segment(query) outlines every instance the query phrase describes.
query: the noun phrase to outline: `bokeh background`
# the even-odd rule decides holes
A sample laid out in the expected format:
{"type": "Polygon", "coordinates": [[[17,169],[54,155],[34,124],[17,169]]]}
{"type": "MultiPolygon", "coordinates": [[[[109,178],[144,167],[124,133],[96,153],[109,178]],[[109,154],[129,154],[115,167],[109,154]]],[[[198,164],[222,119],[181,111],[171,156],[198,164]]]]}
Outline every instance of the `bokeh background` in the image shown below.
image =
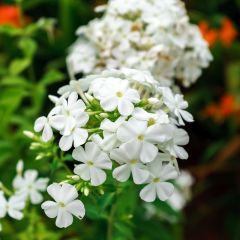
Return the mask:
{"type": "MultiPolygon", "coordinates": [[[[187,161],[181,161],[180,167],[191,172],[195,180],[193,186],[191,199],[182,212],[177,212],[160,203],[156,203],[157,214],[147,219],[142,207],[134,210],[132,206],[128,206],[123,212],[129,211],[134,217],[130,220],[123,219],[115,226],[120,240],[134,239],[145,240],[240,240],[240,113],[240,0],[186,0],[186,4],[192,22],[198,24],[205,38],[209,43],[214,60],[195,85],[188,89],[183,89],[190,106],[190,112],[195,116],[195,122],[187,127],[191,140],[187,148],[190,156],[187,161]]],[[[76,39],[75,30],[98,15],[94,12],[94,7],[106,2],[102,0],[27,0],[7,1],[0,1],[0,180],[10,186],[11,180],[15,174],[15,165],[20,158],[24,159],[25,165],[29,168],[34,167],[46,174],[48,166],[42,162],[34,160],[34,153],[29,150],[30,141],[23,134],[23,130],[32,130],[35,118],[51,109],[50,101],[46,98],[48,94],[54,94],[59,87],[68,81],[65,59],[69,47],[76,39]]],[[[100,210],[91,209],[90,220],[85,220],[81,224],[77,223],[67,230],[56,230],[54,223],[44,218],[40,208],[33,208],[29,219],[17,223],[7,220],[3,223],[5,229],[0,235],[4,240],[27,239],[31,240],[77,239],[98,240],[105,239],[105,224],[100,215],[100,210]]],[[[103,210],[108,203],[103,202],[98,207],[103,210]]],[[[128,201],[132,194],[128,195],[121,201],[128,201]]],[[[51,167],[55,168],[54,161],[51,167]]]]}

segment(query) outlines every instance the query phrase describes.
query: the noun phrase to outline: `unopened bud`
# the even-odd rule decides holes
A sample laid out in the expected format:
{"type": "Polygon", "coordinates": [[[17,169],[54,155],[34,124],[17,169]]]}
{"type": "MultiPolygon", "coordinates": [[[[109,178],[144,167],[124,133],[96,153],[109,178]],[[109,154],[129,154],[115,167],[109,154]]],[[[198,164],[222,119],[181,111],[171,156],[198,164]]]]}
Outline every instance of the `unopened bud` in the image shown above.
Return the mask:
{"type": "Polygon", "coordinates": [[[92,102],[94,99],[90,94],[86,93],[84,93],[86,98],[87,98],[88,101],[92,102]]]}
{"type": "Polygon", "coordinates": [[[89,188],[85,187],[83,191],[83,194],[86,196],[90,195],[89,194],[89,188]]]}
{"type": "Polygon", "coordinates": [[[34,134],[33,132],[29,131],[23,131],[23,134],[28,137],[28,138],[33,139],[35,135],[34,134]]]}
{"type": "Polygon", "coordinates": [[[100,117],[104,118],[108,118],[109,115],[106,113],[100,113],[100,117]]]}
{"type": "Polygon", "coordinates": [[[80,177],[78,175],[74,175],[70,177],[72,178],[71,179],[76,181],[80,180],[80,177]]]}
{"type": "Polygon", "coordinates": [[[18,175],[22,175],[24,164],[22,160],[19,160],[16,166],[16,170],[18,175]]]}

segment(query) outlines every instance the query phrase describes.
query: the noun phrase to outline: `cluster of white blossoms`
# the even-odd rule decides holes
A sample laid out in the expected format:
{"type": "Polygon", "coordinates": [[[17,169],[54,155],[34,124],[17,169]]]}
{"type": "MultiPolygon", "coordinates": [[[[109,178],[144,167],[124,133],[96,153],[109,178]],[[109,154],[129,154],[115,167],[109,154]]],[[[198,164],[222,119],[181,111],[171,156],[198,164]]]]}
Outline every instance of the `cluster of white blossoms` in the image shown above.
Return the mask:
{"type": "MultiPolygon", "coordinates": [[[[34,128],[36,132],[42,132],[42,140],[46,142],[50,141],[56,141],[62,151],[71,153],[74,162],[72,179],[76,179],[76,184],[82,181],[86,182],[93,186],[102,185],[106,180],[108,171],[112,171],[113,178],[120,182],[124,182],[131,178],[134,183],[138,185],[143,184],[144,186],[140,192],[141,199],[148,202],[152,202],[157,198],[163,201],[167,200],[174,192],[174,187],[170,180],[176,179],[179,173],[177,159],[187,159],[188,155],[183,146],[188,143],[189,137],[186,131],[179,127],[185,123],[193,121],[192,115],[186,111],[188,104],[180,94],[175,94],[167,87],[161,87],[158,81],[148,72],[131,69],[124,69],[120,70],[107,70],[97,75],[91,75],[78,81],[72,80],[70,84],[59,89],[59,96],[49,96],[55,105],[46,117],[41,117],[36,120],[34,128]]],[[[77,189],[71,182],[64,179],[60,184],[55,183],[49,186],[47,190],[55,201],[48,201],[41,205],[48,217],[56,218],[56,226],[61,227],[67,227],[72,223],[73,219],[72,215],[82,218],[86,212],[81,200],[75,200],[78,196],[77,189]]]]}
{"type": "Polygon", "coordinates": [[[188,87],[198,79],[202,73],[202,69],[208,67],[212,57],[208,47],[208,43],[203,39],[198,26],[190,23],[184,4],[181,0],[110,0],[107,6],[105,6],[105,13],[102,18],[93,20],[86,26],[80,27],[77,31],[79,38],[71,48],[69,56],[67,58],[67,64],[71,77],[79,73],[86,75],[90,73],[98,73],[106,69],[112,69],[131,68],[150,71],[156,80],[160,82],[162,86],[176,86],[178,81],[183,86],[188,87]]]}
{"type": "Polygon", "coordinates": [[[17,173],[12,183],[14,191],[11,191],[5,187],[1,181],[0,184],[0,219],[6,217],[7,215],[12,218],[17,220],[21,220],[24,216],[23,212],[22,212],[25,207],[27,202],[34,204],[38,204],[42,202],[43,198],[42,196],[42,192],[45,192],[47,188],[47,184],[49,180],[48,178],[38,178],[38,171],[29,169],[23,172],[24,165],[22,160],[20,160],[17,165],[16,169],[17,173]]]}

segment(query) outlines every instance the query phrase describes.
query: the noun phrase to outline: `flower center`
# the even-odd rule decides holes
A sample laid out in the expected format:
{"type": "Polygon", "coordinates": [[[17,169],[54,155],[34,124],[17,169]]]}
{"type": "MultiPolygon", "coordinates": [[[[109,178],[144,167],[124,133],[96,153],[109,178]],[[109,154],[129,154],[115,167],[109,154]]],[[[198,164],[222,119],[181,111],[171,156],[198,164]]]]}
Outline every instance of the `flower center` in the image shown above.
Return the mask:
{"type": "Polygon", "coordinates": [[[139,139],[137,140],[143,141],[144,140],[144,136],[145,135],[141,134],[137,137],[139,139]]]}
{"type": "Polygon", "coordinates": [[[153,182],[156,183],[160,182],[160,178],[155,178],[154,177],[153,182]]]}
{"type": "Polygon", "coordinates": [[[123,93],[118,91],[116,94],[118,98],[119,96],[119,98],[123,97],[123,93]]]}
{"type": "Polygon", "coordinates": [[[59,202],[58,206],[59,204],[59,207],[64,208],[65,206],[66,205],[62,202],[59,202]]]}
{"type": "Polygon", "coordinates": [[[133,165],[137,163],[137,160],[133,159],[134,160],[130,160],[129,163],[133,165]]]}
{"type": "Polygon", "coordinates": [[[89,161],[91,160],[87,161],[87,163],[89,166],[93,166],[94,165],[93,161],[89,161]]]}
{"type": "Polygon", "coordinates": [[[148,121],[148,126],[152,126],[152,125],[156,124],[156,120],[154,118],[150,118],[148,121]]]}

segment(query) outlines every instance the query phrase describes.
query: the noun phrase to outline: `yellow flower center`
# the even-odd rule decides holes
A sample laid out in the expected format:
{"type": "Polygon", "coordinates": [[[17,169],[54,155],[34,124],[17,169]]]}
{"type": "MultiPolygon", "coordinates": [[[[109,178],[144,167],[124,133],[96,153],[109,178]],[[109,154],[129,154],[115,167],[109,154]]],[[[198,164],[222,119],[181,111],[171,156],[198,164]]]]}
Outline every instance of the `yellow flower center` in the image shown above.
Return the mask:
{"type": "Polygon", "coordinates": [[[94,165],[93,161],[87,161],[87,163],[89,166],[93,166],[94,165]]]}
{"type": "Polygon", "coordinates": [[[142,135],[139,135],[138,138],[137,136],[138,140],[143,141],[144,139],[144,135],[140,134],[142,135]]]}
{"type": "Polygon", "coordinates": [[[118,92],[116,93],[117,97],[121,98],[122,96],[123,98],[123,93],[122,92],[118,92]]]}
{"type": "Polygon", "coordinates": [[[133,159],[134,160],[130,160],[129,163],[132,164],[136,164],[137,162],[137,160],[133,159]]]}
{"type": "Polygon", "coordinates": [[[152,125],[156,124],[156,120],[154,118],[150,118],[148,121],[148,126],[152,126],[152,125]]]}
{"type": "Polygon", "coordinates": [[[65,206],[66,205],[62,202],[59,202],[58,206],[59,204],[59,207],[64,208],[65,206]]]}
{"type": "Polygon", "coordinates": [[[154,177],[153,182],[156,183],[160,182],[160,178],[155,178],[154,177]]]}

